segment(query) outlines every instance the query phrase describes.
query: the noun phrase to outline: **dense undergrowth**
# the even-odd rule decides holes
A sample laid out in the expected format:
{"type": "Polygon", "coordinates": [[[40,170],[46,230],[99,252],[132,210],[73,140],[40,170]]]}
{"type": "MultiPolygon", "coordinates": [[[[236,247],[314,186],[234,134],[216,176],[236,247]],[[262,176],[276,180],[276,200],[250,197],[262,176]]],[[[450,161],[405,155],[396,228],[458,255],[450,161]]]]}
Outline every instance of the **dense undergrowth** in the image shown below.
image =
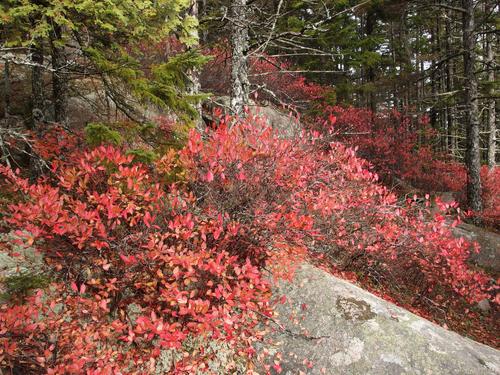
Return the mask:
{"type": "MultiPolygon", "coordinates": [[[[323,132],[333,131],[334,138],[351,147],[356,148],[358,155],[371,163],[374,171],[378,173],[386,185],[391,186],[398,185],[398,180],[421,194],[432,193],[453,192],[461,207],[466,207],[466,194],[467,176],[465,165],[454,160],[449,156],[437,150],[439,138],[435,130],[430,126],[428,117],[423,116],[418,119],[395,110],[390,110],[374,113],[367,109],[322,105],[307,119],[310,128],[323,132]],[[321,116],[315,116],[319,112],[321,116]]],[[[500,230],[500,172],[498,168],[490,170],[484,165],[481,171],[484,210],[480,213],[469,213],[481,218],[484,225],[500,230]]]]}
{"type": "Polygon", "coordinates": [[[218,125],[202,134],[192,130],[184,148],[170,151],[154,163],[142,164],[120,146],[78,147],[72,136],[62,131],[49,142],[38,142],[38,152],[46,157],[51,169],[35,182],[30,182],[19,172],[1,166],[2,190],[10,193],[3,229],[13,235],[1,237],[1,251],[22,258],[21,247],[32,247],[44,255],[44,275],[50,275],[51,284],[3,304],[0,308],[0,356],[2,367],[23,373],[152,373],[166,367],[173,373],[213,372],[214,353],[208,349],[213,341],[229,344],[233,358],[220,371],[228,373],[255,357],[254,345],[266,332],[258,323],[272,314],[270,281],[274,278],[291,277],[295,266],[309,255],[329,261],[341,272],[355,272],[359,279],[368,279],[382,287],[392,286],[394,299],[412,295],[411,305],[424,305],[428,302],[456,311],[488,297],[495,304],[498,285],[483,272],[469,268],[467,260],[474,247],[465,240],[453,238],[444,216],[456,209],[445,203],[435,216],[413,198],[401,204],[393,193],[378,183],[378,175],[368,169],[368,163],[357,157],[355,151],[331,139],[333,133],[304,132],[299,139],[284,139],[256,116],[241,120],[227,116],[219,119],[218,125]],[[175,353],[167,366],[164,360],[166,353],[175,353]],[[192,345],[193,336],[199,339],[197,345],[192,345]]]}
{"type": "MultiPolygon", "coordinates": [[[[386,186],[405,185],[399,192],[418,191],[418,194],[452,192],[461,206],[466,209],[466,194],[467,176],[465,165],[442,151],[440,147],[441,138],[436,130],[431,127],[429,118],[425,113],[418,116],[393,109],[383,110],[374,113],[369,109],[335,105],[336,95],[333,89],[307,80],[303,75],[293,72],[293,68],[286,60],[263,55],[261,58],[253,57],[249,59],[250,79],[253,95],[261,101],[267,101],[279,107],[284,107],[300,116],[302,122],[308,129],[317,131],[357,150],[357,155],[371,163],[371,167],[380,177],[386,186]]],[[[220,95],[230,95],[230,53],[223,47],[208,49],[205,53],[213,57],[204,67],[201,76],[201,82],[204,90],[220,95]]],[[[490,170],[484,165],[481,172],[484,212],[468,213],[480,218],[484,225],[498,231],[500,227],[500,172],[498,168],[490,170]]]]}
{"type": "MultiPolygon", "coordinates": [[[[311,102],[320,101],[324,102],[335,97],[335,91],[331,88],[309,81],[301,74],[293,72],[293,66],[284,59],[264,55],[261,57],[251,56],[248,63],[249,67],[249,74],[252,87],[251,94],[253,98],[257,97],[261,101],[267,101],[279,106],[293,107],[295,109],[303,110],[309,106],[311,102]]],[[[204,52],[213,58],[202,69],[200,80],[204,91],[213,93],[217,95],[230,95],[231,52],[225,48],[219,47],[208,49],[204,52]]]]}

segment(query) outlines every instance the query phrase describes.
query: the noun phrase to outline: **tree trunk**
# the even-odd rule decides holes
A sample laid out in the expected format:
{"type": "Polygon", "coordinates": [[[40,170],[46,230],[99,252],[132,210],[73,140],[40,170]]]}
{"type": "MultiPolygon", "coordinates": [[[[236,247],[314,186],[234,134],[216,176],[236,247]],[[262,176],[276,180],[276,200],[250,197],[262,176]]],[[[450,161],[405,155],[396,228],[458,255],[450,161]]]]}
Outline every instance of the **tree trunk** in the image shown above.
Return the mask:
{"type": "Polygon", "coordinates": [[[249,93],[250,87],[248,75],[248,30],[247,7],[247,0],[232,0],[230,8],[231,34],[232,60],[231,83],[231,107],[235,114],[240,116],[244,116],[245,108],[249,102],[249,93]]]}
{"type": "Polygon", "coordinates": [[[44,93],[43,70],[44,57],[40,46],[31,46],[31,59],[33,63],[32,72],[32,110],[31,123],[29,128],[37,132],[39,131],[39,124],[45,120],[45,102],[44,93]]]}
{"type": "Polygon", "coordinates": [[[438,52],[438,19],[435,23],[434,21],[431,33],[431,49],[432,53],[431,72],[431,88],[432,102],[430,114],[430,122],[433,129],[437,129],[437,116],[438,116],[436,107],[438,95],[437,97],[438,90],[437,86],[438,82],[437,75],[438,71],[437,70],[436,63],[438,52]]]}
{"type": "MultiPolygon", "coordinates": [[[[454,102],[451,103],[448,101],[446,109],[447,117],[446,115],[447,123],[447,132],[446,136],[448,140],[447,141],[447,152],[451,152],[451,153],[455,158],[456,150],[455,143],[457,138],[454,138],[455,124],[455,106],[454,102]]],[[[451,55],[452,51],[452,31],[451,18],[452,14],[449,10],[446,15],[445,27],[446,39],[445,48],[446,52],[446,56],[451,55]]],[[[446,62],[446,91],[450,94],[453,90],[454,85],[453,78],[453,71],[454,63],[452,60],[446,62]]]]}
{"type": "MultiPolygon", "coordinates": [[[[188,90],[190,95],[199,95],[201,90],[200,77],[200,73],[199,69],[195,68],[188,72],[190,82],[188,90]]],[[[195,120],[195,126],[200,132],[204,131],[205,127],[202,116],[202,105],[201,101],[197,101],[194,106],[197,113],[197,117],[195,120]]],[[[193,17],[197,19],[199,18],[198,0],[192,0],[189,14],[193,17]]],[[[199,45],[199,35],[198,30],[195,30],[195,37],[197,41],[196,45],[191,46],[190,49],[196,49],[199,45]]]]}
{"type": "MultiPolygon", "coordinates": [[[[377,105],[376,106],[375,94],[374,92],[375,72],[374,68],[371,63],[367,68],[367,80],[369,84],[368,104],[371,111],[375,114],[377,105]]],[[[376,22],[375,13],[371,10],[369,10],[366,17],[365,33],[368,38],[372,37],[375,29],[376,22]]],[[[372,48],[369,48],[369,52],[373,50],[372,48]]]]}
{"type": "MultiPolygon", "coordinates": [[[[31,87],[32,91],[31,96],[31,117],[27,127],[34,132],[37,136],[41,137],[42,128],[41,124],[45,122],[45,117],[46,113],[45,108],[44,85],[43,76],[43,67],[44,59],[41,41],[36,44],[31,46],[31,60],[33,64],[32,68],[31,87]]],[[[34,154],[30,144],[26,144],[26,152],[29,157],[30,180],[33,181],[42,173],[42,165],[40,160],[37,155],[34,154]]]]}
{"type": "Polygon", "coordinates": [[[488,106],[488,130],[489,134],[488,139],[488,166],[491,171],[496,165],[496,102],[494,96],[494,86],[493,82],[495,82],[495,60],[494,45],[495,37],[491,32],[487,36],[487,55],[488,77],[488,84],[492,86],[489,91],[488,106]]]}
{"type": "MultiPolygon", "coordinates": [[[[201,11],[199,8],[198,11],[202,18],[207,15],[207,0],[201,0],[201,11]]],[[[201,34],[201,41],[202,45],[206,44],[208,41],[208,32],[206,28],[203,28],[201,34]]],[[[196,0],[197,5],[198,7],[198,4],[196,0]]]]}
{"type": "MultiPolygon", "coordinates": [[[[449,126],[448,117],[448,100],[444,99],[445,103],[440,106],[440,111],[441,117],[440,122],[441,126],[440,131],[441,144],[442,148],[441,151],[446,154],[450,149],[448,133],[449,134],[448,124],[449,126]]],[[[447,93],[447,82],[448,78],[447,73],[447,64],[441,64],[440,69],[440,87],[442,93],[447,93]]],[[[446,28],[443,28],[443,35],[442,40],[441,47],[444,52],[446,57],[447,49],[446,28]]]]}
{"type": "MultiPolygon", "coordinates": [[[[395,34],[395,30],[394,23],[391,21],[389,24],[389,43],[391,54],[392,66],[392,70],[391,72],[395,77],[397,73],[396,70],[397,62],[396,55],[395,34]]],[[[399,105],[398,96],[398,90],[397,81],[393,79],[392,88],[392,106],[399,111],[402,111],[399,105]]],[[[403,69],[400,69],[400,74],[402,74],[403,69]]]]}
{"type": "Polygon", "coordinates": [[[58,41],[61,42],[62,31],[61,27],[56,25],[54,28],[51,42],[52,56],[52,64],[53,72],[52,76],[53,94],[54,117],[54,121],[63,125],[68,125],[68,88],[67,61],[64,47],[58,45],[58,41]]]}
{"type": "Polygon", "coordinates": [[[469,208],[475,211],[482,211],[481,185],[480,170],[481,166],[480,151],[480,129],[478,115],[478,83],[475,71],[476,54],[475,49],[476,45],[475,40],[474,0],[462,0],[462,4],[465,11],[463,17],[463,48],[465,88],[466,131],[467,144],[466,149],[467,185],[467,198],[469,208]]]}
{"type": "MultiPolygon", "coordinates": [[[[2,122],[0,122],[0,128],[2,127],[9,128],[10,106],[10,97],[11,93],[10,78],[10,63],[7,59],[4,64],[4,70],[3,74],[4,88],[3,104],[4,108],[4,117],[2,122]]],[[[0,131],[0,161],[6,163],[10,167],[9,157],[9,153],[4,142],[3,136],[0,131]]]]}
{"type": "Polygon", "coordinates": [[[4,66],[4,104],[3,102],[4,108],[4,118],[7,120],[11,112],[10,106],[11,86],[10,62],[9,61],[5,61],[4,66]]]}

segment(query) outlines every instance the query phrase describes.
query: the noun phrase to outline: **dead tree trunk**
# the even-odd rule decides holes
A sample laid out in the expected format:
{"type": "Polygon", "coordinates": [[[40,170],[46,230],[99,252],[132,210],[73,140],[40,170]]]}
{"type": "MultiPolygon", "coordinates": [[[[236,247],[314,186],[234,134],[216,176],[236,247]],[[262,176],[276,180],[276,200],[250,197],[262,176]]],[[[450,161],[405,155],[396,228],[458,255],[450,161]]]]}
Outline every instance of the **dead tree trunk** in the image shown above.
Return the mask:
{"type": "MultiPolygon", "coordinates": [[[[199,8],[198,1],[196,1],[198,8],[199,15],[203,18],[206,16],[207,12],[207,0],[201,0],[201,11],[199,8]]],[[[208,39],[208,33],[205,27],[201,30],[201,34],[200,38],[201,42],[203,45],[207,43],[208,39]]]]}
{"type": "MultiPolygon", "coordinates": [[[[200,94],[201,89],[200,80],[200,71],[196,68],[192,68],[188,73],[190,82],[189,87],[189,94],[196,96],[200,94]]],[[[197,129],[201,132],[205,128],[202,116],[202,105],[200,100],[195,103],[195,109],[198,116],[195,120],[195,125],[197,129]]],[[[191,5],[190,12],[189,12],[191,16],[197,19],[199,18],[198,0],[192,0],[191,5]]],[[[197,39],[197,44],[189,48],[198,48],[199,34],[196,29],[194,37],[197,39]]]]}
{"type": "Polygon", "coordinates": [[[244,116],[245,108],[249,102],[249,93],[250,87],[248,75],[248,35],[247,0],[232,0],[230,7],[231,35],[230,35],[232,51],[231,91],[231,107],[235,114],[240,116],[244,116]]]}
{"type": "Polygon", "coordinates": [[[31,46],[31,59],[33,64],[31,80],[32,86],[32,96],[31,94],[32,106],[31,123],[30,128],[35,131],[39,131],[39,124],[45,120],[45,102],[44,93],[43,70],[44,58],[42,48],[38,45],[31,46]]]}
{"type": "Polygon", "coordinates": [[[10,63],[7,59],[4,64],[4,70],[3,74],[4,88],[3,102],[4,112],[4,117],[2,122],[0,122],[0,161],[6,163],[10,167],[9,157],[9,153],[6,147],[3,137],[2,127],[9,128],[10,106],[10,101],[11,89],[10,82],[11,78],[10,69],[10,63]]]}
{"type": "MultiPolygon", "coordinates": [[[[448,138],[447,144],[448,144],[447,152],[456,157],[456,137],[455,116],[456,118],[455,109],[455,99],[453,98],[447,105],[446,109],[447,131],[446,137],[448,138]]],[[[451,24],[452,15],[451,11],[447,10],[445,25],[446,41],[446,55],[448,56],[453,53],[452,22],[451,24]]],[[[451,60],[446,62],[446,90],[449,94],[454,90],[454,61],[451,60]]]]}
{"type": "Polygon", "coordinates": [[[463,46],[464,50],[463,54],[464,64],[465,94],[466,126],[467,141],[466,154],[467,180],[467,198],[469,208],[475,211],[482,211],[481,183],[480,172],[481,165],[480,150],[480,130],[478,114],[478,84],[477,77],[475,73],[476,54],[475,50],[476,42],[474,11],[475,0],[462,0],[462,4],[465,11],[463,15],[463,46]]]}

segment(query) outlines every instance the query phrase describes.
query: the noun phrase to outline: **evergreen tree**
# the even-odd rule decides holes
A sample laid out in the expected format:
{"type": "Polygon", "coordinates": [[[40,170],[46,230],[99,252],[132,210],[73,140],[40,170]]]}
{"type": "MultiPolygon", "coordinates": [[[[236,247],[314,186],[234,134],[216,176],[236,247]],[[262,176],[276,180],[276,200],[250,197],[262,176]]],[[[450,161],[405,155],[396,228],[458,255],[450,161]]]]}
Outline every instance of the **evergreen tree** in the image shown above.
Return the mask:
{"type": "Polygon", "coordinates": [[[31,0],[8,0],[0,7],[0,26],[5,37],[2,44],[3,51],[13,50],[27,52],[31,59],[25,60],[26,64],[33,66],[33,86],[34,108],[40,101],[41,70],[48,68],[52,73],[54,120],[60,122],[66,122],[67,85],[70,78],[99,77],[107,94],[119,108],[131,116],[132,108],[125,93],[131,93],[139,99],[195,117],[196,112],[191,106],[201,97],[185,94],[189,79],[184,72],[203,63],[205,59],[193,50],[170,57],[165,61],[147,66],[141,60],[140,45],[152,45],[173,36],[187,47],[196,43],[197,20],[188,14],[189,0],[160,0],[152,2],[145,0],[111,0],[107,1],[67,0],[62,1],[50,0],[43,1],[31,0]],[[51,55],[51,64],[44,64],[45,55],[51,55]]]}

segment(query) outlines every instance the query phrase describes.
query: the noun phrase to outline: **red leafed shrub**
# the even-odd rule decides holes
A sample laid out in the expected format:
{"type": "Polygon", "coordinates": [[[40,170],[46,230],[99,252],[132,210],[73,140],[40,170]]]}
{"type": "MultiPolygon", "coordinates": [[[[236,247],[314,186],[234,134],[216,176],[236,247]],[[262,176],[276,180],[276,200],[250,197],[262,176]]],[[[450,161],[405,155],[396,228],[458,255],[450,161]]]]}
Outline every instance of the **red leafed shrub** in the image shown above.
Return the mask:
{"type": "MultiPolygon", "coordinates": [[[[323,117],[322,121],[315,119],[313,123],[323,127],[323,131],[331,128],[336,138],[349,145],[357,148],[358,154],[369,161],[384,180],[391,183],[394,177],[403,178],[411,183],[425,185],[428,181],[423,181],[427,177],[426,172],[432,173],[430,166],[425,164],[432,162],[435,155],[427,145],[427,141],[433,138],[433,132],[425,121],[421,121],[417,124],[409,116],[404,116],[396,110],[374,113],[367,109],[361,109],[350,107],[346,108],[338,106],[322,107],[323,117]],[[333,123],[331,119],[335,119],[333,123]]],[[[438,184],[442,181],[438,179],[433,181],[433,184],[438,184]]]]}
{"type": "Polygon", "coordinates": [[[481,170],[481,178],[483,186],[483,198],[484,208],[481,217],[490,225],[500,229],[500,168],[497,167],[492,170],[488,170],[486,166],[483,166],[481,170]]]}
{"type": "MultiPolygon", "coordinates": [[[[19,235],[43,253],[47,266],[56,271],[58,276],[50,291],[37,293],[20,306],[2,305],[0,312],[0,344],[3,349],[1,357],[4,364],[24,373],[47,371],[51,373],[115,373],[119,371],[151,373],[156,368],[161,350],[171,348],[182,350],[184,342],[190,337],[204,335],[213,340],[228,341],[239,355],[251,355],[251,344],[260,336],[254,329],[260,314],[268,314],[268,283],[253,260],[235,251],[234,246],[243,252],[246,246],[244,227],[222,216],[201,214],[196,207],[194,195],[173,187],[166,192],[141,165],[132,163],[132,157],[110,147],[100,147],[86,154],[72,166],[65,166],[57,171],[57,177],[31,185],[11,170],[3,168],[2,173],[19,193],[21,201],[10,206],[9,224],[24,230],[19,235]],[[139,312],[133,320],[129,314],[132,303],[139,312]]],[[[181,359],[176,365],[179,371],[195,368],[204,361],[202,348],[200,353],[181,359]]]]}
{"type": "MultiPolygon", "coordinates": [[[[425,192],[443,192],[448,191],[455,192],[461,203],[465,204],[466,181],[467,177],[464,164],[457,162],[433,149],[433,144],[438,141],[435,131],[430,128],[427,117],[423,117],[418,121],[402,114],[395,110],[373,114],[370,110],[350,107],[346,108],[338,106],[322,106],[320,111],[324,114],[320,119],[314,118],[311,122],[311,127],[323,131],[331,128],[335,138],[352,147],[356,147],[358,155],[370,161],[374,169],[386,183],[393,184],[395,178],[406,181],[414,187],[425,192]]],[[[481,216],[490,226],[500,226],[500,214],[498,198],[500,176],[498,168],[490,172],[484,166],[481,173],[483,186],[483,199],[485,208],[481,216]]]]}
{"type": "Polygon", "coordinates": [[[74,133],[69,133],[61,127],[57,125],[50,126],[52,127],[47,127],[46,131],[38,138],[33,135],[33,149],[41,158],[47,161],[53,161],[61,158],[61,155],[75,152],[78,148],[78,136],[74,133]]]}
{"type": "MultiPolygon", "coordinates": [[[[257,94],[259,99],[264,99],[279,105],[307,106],[311,102],[324,97],[327,93],[329,89],[323,86],[307,81],[305,77],[298,73],[289,72],[285,73],[281,71],[289,71],[293,70],[292,64],[274,57],[264,56],[266,57],[251,57],[249,60],[249,78],[253,95],[257,94]]],[[[231,59],[230,52],[223,49],[216,48],[207,51],[204,53],[213,57],[204,67],[201,74],[200,80],[204,91],[210,92],[220,95],[230,95],[231,59]]]]}
{"type": "MultiPolygon", "coordinates": [[[[233,120],[227,117],[210,136],[210,142],[203,147],[200,135],[194,134],[183,154],[196,182],[192,187],[208,206],[237,216],[239,221],[247,220],[251,222],[262,220],[262,225],[252,236],[260,244],[272,233],[278,233],[288,243],[298,241],[299,246],[303,243],[309,248],[324,252],[345,268],[360,271],[372,276],[381,274],[386,283],[408,289],[421,298],[435,298],[444,290],[452,295],[463,296],[471,303],[487,297],[492,290],[487,276],[468,267],[467,262],[472,247],[470,243],[454,238],[440,214],[434,220],[428,211],[420,210],[413,200],[401,207],[397,206],[395,197],[377,182],[377,175],[368,171],[366,162],[356,157],[355,152],[339,143],[330,143],[322,135],[304,133],[300,139],[285,140],[264,126],[259,118],[249,117],[246,122],[230,129],[226,125],[233,120]]],[[[445,211],[451,207],[443,206],[445,211]]]]}
{"type": "Polygon", "coordinates": [[[7,168],[0,169],[18,195],[18,201],[10,206],[7,222],[12,228],[24,229],[16,234],[43,253],[46,265],[53,272],[54,281],[49,289],[37,292],[20,305],[13,303],[0,306],[0,357],[3,364],[25,374],[31,372],[108,374],[121,372],[153,373],[163,361],[165,350],[175,348],[179,354],[170,371],[190,373],[206,370],[213,353],[202,346],[194,350],[188,343],[194,337],[227,342],[238,356],[253,356],[253,343],[264,334],[258,328],[259,317],[271,314],[269,276],[290,276],[294,265],[303,258],[307,249],[324,254],[345,270],[360,272],[383,283],[387,283],[440,303],[443,294],[473,302],[489,296],[494,290],[487,277],[467,267],[470,244],[453,238],[440,216],[429,222],[414,201],[399,207],[394,195],[377,183],[377,177],[352,150],[317,133],[303,133],[299,139],[285,139],[265,125],[265,120],[250,116],[245,121],[226,117],[203,136],[193,130],[184,149],[167,153],[150,171],[116,148],[100,147],[74,160],[56,164],[53,175],[32,184],[7,168]],[[172,173],[183,174],[176,184],[168,185],[159,182],[172,173]]]}

